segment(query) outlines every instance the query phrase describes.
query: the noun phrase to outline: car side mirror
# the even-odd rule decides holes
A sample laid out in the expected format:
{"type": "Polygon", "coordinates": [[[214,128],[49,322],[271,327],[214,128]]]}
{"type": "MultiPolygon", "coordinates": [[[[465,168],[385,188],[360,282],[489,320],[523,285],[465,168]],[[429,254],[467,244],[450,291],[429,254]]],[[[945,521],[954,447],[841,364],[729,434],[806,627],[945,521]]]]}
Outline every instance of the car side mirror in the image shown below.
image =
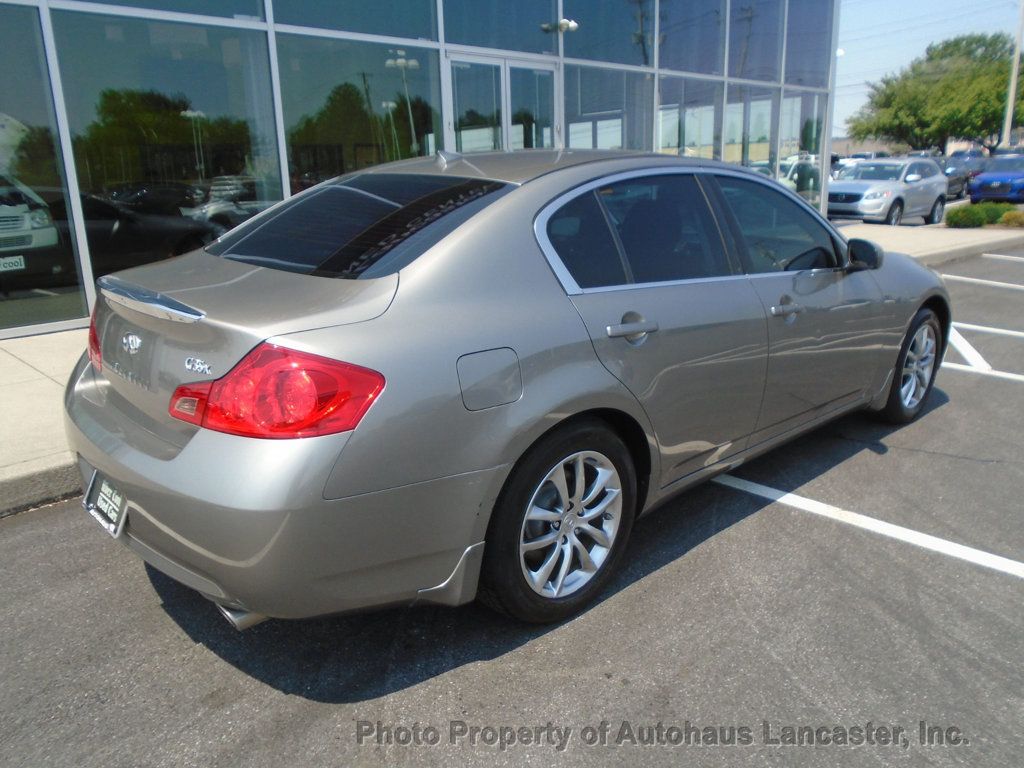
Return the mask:
{"type": "Polygon", "coordinates": [[[905,177],[905,183],[915,183],[921,180],[922,176],[919,174],[910,174],[905,177]]]}
{"type": "Polygon", "coordinates": [[[882,247],[869,240],[855,238],[848,241],[848,254],[849,264],[848,271],[857,271],[878,269],[882,266],[884,259],[884,251],[882,247]]]}

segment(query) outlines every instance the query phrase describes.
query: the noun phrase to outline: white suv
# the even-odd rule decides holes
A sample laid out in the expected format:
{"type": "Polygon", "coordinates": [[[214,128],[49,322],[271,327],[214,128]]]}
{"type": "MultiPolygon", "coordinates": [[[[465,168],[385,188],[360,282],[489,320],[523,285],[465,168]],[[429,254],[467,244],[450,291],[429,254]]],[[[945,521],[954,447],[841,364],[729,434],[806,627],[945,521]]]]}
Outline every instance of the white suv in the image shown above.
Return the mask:
{"type": "Polygon", "coordinates": [[[0,175],[0,273],[26,271],[26,251],[56,246],[58,242],[58,233],[46,203],[35,193],[22,183],[8,176],[0,175]]]}

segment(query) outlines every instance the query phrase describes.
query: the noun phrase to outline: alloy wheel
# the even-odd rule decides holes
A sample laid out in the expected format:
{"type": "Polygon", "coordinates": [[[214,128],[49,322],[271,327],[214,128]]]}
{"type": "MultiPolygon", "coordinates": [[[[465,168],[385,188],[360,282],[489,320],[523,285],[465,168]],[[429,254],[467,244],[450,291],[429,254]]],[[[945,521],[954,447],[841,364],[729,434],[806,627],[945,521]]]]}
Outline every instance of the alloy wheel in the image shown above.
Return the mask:
{"type": "Polygon", "coordinates": [[[611,552],[622,518],[622,486],[618,471],[608,457],[596,451],[580,451],[565,458],[552,467],[533,492],[525,513],[520,536],[520,562],[523,573],[532,590],[545,598],[560,598],[572,594],[585,586],[599,571],[611,552]]]}
{"type": "Polygon", "coordinates": [[[926,394],[931,381],[936,359],[936,336],[931,324],[925,323],[918,328],[907,350],[902,373],[901,386],[901,400],[906,409],[915,409],[926,394]]]}

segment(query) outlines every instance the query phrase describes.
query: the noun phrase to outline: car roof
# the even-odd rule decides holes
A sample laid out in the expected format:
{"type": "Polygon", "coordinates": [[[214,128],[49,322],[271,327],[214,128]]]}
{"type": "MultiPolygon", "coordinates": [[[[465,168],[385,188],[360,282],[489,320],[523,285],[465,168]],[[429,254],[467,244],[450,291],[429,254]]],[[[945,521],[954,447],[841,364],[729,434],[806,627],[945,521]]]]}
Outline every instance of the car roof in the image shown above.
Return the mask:
{"type": "Polygon", "coordinates": [[[482,178],[517,184],[523,184],[544,175],[564,169],[589,163],[610,162],[635,159],[639,168],[657,165],[677,165],[683,167],[719,167],[737,171],[740,167],[715,161],[695,158],[683,158],[672,155],[621,150],[559,150],[532,149],[466,154],[442,151],[433,156],[393,162],[367,169],[364,173],[407,173],[482,178]]]}

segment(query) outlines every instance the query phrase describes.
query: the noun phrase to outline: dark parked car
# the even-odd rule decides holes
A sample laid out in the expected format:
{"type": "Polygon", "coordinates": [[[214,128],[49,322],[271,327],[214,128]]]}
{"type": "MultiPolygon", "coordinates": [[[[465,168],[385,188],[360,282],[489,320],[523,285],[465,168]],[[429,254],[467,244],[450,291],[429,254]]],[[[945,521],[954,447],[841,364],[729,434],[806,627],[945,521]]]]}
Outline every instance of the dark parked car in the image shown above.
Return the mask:
{"type": "Polygon", "coordinates": [[[944,173],[948,182],[947,199],[962,199],[967,195],[968,184],[971,177],[966,162],[952,158],[948,158],[944,165],[944,173]]]}
{"type": "MultiPolygon", "coordinates": [[[[178,215],[159,215],[139,213],[116,203],[89,194],[81,197],[87,238],[94,274],[98,276],[114,271],[161,260],[199,248],[215,239],[218,229],[209,223],[178,215]]],[[[55,222],[64,241],[73,240],[65,207],[62,203],[51,207],[55,222]]],[[[76,274],[72,266],[68,273],[72,275],[76,274]]]]}
{"type": "Polygon", "coordinates": [[[135,182],[111,187],[105,195],[112,201],[139,213],[162,215],[181,215],[181,209],[185,208],[189,209],[201,205],[207,199],[207,192],[200,187],[182,182],[135,182]]]}

